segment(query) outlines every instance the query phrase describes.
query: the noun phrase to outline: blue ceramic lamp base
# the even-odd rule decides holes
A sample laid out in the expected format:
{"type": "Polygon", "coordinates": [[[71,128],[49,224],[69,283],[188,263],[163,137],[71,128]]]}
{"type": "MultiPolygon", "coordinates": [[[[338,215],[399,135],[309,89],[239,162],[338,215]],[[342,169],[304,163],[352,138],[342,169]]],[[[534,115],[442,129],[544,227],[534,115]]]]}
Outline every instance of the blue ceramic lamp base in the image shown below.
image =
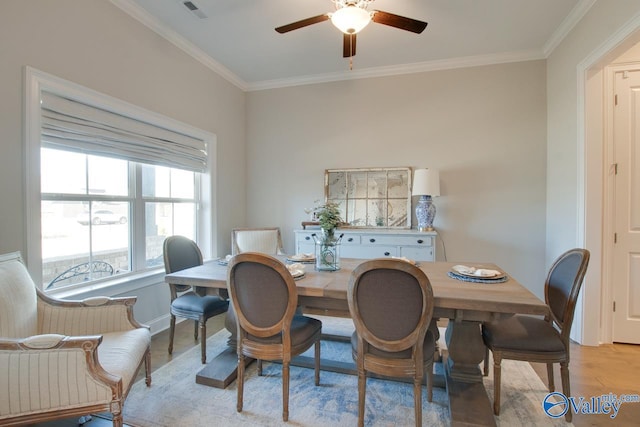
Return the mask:
{"type": "Polygon", "coordinates": [[[415,211],[418,222],[418,231],[434,231],[433,222],[435,218],[436,212],[436,208],[432,201],[432,197],[428,195],[421,195],[415,211]]]}

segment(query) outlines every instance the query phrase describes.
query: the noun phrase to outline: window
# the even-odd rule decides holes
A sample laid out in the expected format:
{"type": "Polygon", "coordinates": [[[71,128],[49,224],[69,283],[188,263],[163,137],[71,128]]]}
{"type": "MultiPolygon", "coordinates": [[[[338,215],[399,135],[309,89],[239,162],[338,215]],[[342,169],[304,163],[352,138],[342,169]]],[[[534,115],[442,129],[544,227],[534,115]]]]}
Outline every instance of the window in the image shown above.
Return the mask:
{"type": "Polygon", "coordinates": [[[199,203],[196,190],[200,173],[60,150],[41,148],[41,185],[42,277],[45,289],[71,285],[163,265],[162,244],[168,235],[179,234],[194,239],[197,233],[196,211],[199,203]],[[137,249],[138,242],[131,238],[133,228],[145,229],[144,248],[137,249]],[[136,258],[131,255],[143,250],[145,255],[142,265],[136,265],[136,258]],[[142,198],[133,197],[141,180],[142,198]],[[144,218],[143,222],[138,224],[130,218],[144,218]],[[141,209],[142,215],[134,214],[141,209]]]}
{"type": "Polygon", "coordinates": [[[211,208],[213,201],[211,173],[204,165],[211,164],[215,136],[31,69],[27,69],[28,88],[27,93],[27,142],[28,234],[28,265],[34,280],[47,290],[82,288],[123,276],[160,270],[163,265],[162,245],[167,236],[177,234],[196,240],[206,256],[211,256],[211,208]]]}

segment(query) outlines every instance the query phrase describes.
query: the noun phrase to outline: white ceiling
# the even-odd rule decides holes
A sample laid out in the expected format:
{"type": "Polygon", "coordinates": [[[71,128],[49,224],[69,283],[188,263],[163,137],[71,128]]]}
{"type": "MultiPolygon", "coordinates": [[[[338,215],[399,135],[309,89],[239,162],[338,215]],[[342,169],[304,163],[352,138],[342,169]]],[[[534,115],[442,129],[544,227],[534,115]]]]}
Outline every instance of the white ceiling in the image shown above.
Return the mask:
{"type": "Polygon", "coordinates": [[[349,71],[349,60],[342,57],[342,33],[327,21],[284,34],[276,33],[275,27],[335,10],[332,0],[190,0],[208,17],[202,20],[186,8],[181,0],[111,0],[118,6],[245,90],[253,90],[305,83],[495,63],[545,58],[588,9],[595,0],[376,0],[368,9],[380,10],[428,22],[428,26],[422,34],[416,34],[372,22],[357,35],[357,55],[353,59],[353,70],[349,71]]]}

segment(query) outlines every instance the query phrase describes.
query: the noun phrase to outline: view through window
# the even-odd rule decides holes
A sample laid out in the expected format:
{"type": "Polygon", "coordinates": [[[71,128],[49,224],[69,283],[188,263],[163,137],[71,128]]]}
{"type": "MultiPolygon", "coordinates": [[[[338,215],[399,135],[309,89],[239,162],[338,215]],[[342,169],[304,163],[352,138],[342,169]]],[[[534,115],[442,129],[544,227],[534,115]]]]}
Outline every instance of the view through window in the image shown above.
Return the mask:
{"type": "Polygon", "coordinates": [[[41,199],[42,277],[45,290],[87,283],[103,278],[156,267],[163,265],[162,243],[168,235],[179,234],[195,240],[197,224],[198,189],[200,173],[174,168],[132,162],[124,160],[57,149],[41,148],[41,199]]]}

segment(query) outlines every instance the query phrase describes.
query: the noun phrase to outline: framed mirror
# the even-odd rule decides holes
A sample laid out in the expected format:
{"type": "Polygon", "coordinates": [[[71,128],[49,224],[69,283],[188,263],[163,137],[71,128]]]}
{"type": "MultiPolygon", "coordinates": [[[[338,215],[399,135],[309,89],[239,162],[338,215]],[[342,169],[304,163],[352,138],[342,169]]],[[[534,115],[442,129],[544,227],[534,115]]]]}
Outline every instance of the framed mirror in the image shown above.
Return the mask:
{"type": "Polygon", "coordinates": [[[393,168],[345,169],[330,169],[325,171],[325,201],[339,204],[342,218],[352,227],[371,228],[411,228],[411,169],[407,167],[397,167],[393,168]]]}

